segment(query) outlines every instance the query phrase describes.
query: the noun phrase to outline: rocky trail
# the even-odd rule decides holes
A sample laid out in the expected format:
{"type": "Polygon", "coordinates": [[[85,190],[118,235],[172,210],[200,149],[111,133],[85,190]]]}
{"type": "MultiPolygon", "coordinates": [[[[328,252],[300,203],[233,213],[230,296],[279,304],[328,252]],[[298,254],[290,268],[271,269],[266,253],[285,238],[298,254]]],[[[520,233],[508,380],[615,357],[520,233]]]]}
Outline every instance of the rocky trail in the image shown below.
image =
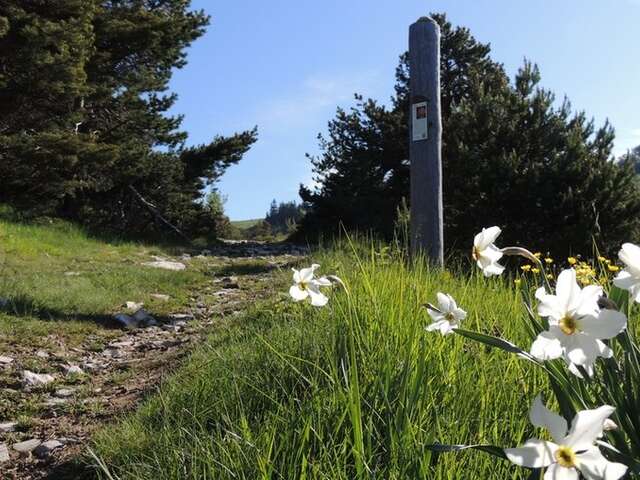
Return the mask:
{"type": "MultiPolygon", "coordinates": [[[[133,298],[112,315],[111,321],[97,332],[86,336],[78,347],[66,345],[63,337],[57,335],[54,322],[46,339],[47,348],[15,344],[9,352],[0,356],[0,412],[5,412],[0,419],[0,479],[64,479],[91,478],[90,473],[83,470],[77,458],[87,454],[93,432],[124,414],[134,410],[180,362],[203,337],[223,326],[230,316],[240,315],[250,304],[273,293],[270,281],[276,273],[295,264],[306,253],[303,249],[285,244],[229,243],[215,249],[181,255],[174,258],[155,258],[142,268],[165,268],[175,270],[194,268],[210,269],[211,279],[196,291],[190,292],[188,305],[172,313],[159,316],[133,298]]],[[[153,295],[159,303],[168,299],[161,292],[153,295]]]]}

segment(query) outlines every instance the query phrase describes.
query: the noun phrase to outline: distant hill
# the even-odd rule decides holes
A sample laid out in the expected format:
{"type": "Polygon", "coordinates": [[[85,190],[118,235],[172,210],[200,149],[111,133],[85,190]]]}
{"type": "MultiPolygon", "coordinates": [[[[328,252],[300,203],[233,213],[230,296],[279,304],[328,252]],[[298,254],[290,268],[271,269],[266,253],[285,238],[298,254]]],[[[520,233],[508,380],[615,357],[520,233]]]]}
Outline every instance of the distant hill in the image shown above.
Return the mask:
{"type": "Polygon", "coordinates": [[[247,229],[255,225],[264,220],[262,217],[258,219],[243,220],[237,221],[231,221],[231,224],[236,227],[240,229],[247,229]]]}

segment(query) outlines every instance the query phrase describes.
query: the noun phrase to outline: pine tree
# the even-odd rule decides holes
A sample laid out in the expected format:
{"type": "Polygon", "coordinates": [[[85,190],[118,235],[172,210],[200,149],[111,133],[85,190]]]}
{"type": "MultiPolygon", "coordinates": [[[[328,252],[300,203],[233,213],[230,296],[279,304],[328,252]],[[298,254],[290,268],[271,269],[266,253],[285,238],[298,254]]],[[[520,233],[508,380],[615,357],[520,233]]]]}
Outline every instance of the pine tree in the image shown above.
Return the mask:
{"type": "MultiPolygon", "coordinates": [[[[612,249],[636,236],[639,226],[640,190],[630,167],[612,162],[613,129],[607,124],[597,129],[583,112],[573,113],[567,100],[558,108],[554,107],[554,95],[539,87],[540,75],[537,68],[527,61],[511,85],[501,65],[491,60],[489,46],[476,42],[466,28],[453,27],[443,15],[434,15],[442,30],[441,70],[444,137],[443,152],[445,223],[445,242],[451,248],[466,249],[471,238],[482,227],[495,224],[505,227],[503,242],[533,244],[539,249],[565,253],[572,249],[590,253],[594,237],[601,248],[612,249]]],[[[401,58],[396,74],[396,92],[389,109],[357,95],[357,105],[348,112],[339,108],[335,119],[329,122],[329,138],[320,137],[321,156],[311,158],[318,189],[300,188],[307,214],[302,222],[298,237],[315,237],[322,231],[337,231],[340,222],[349,228],[376,232],[386,237],[392,236],[398,208],[409,195],[408,130],[408,69],[406,53],[401,58]]]]}
{"type": "Polygon", "coordinates": [[[215,137],[210,144],[185,148],[186,134],[179,129],[182,118],[166,114],[177,98],[166,91],[173,69],[186,65],[185,49],[203,33],[210,19],[201,11],[190,11],[188,0],[0,0],[0,61],[4,67],[0,79],[0,174],[3,182],[0,199],[33,214],[54,214],[78,220],[88,225],[131,233],[151,233],[163,228],[156,213],[193,234],[206,233],[210,226],[201,198],[204,187],[214,184],[228,166],[238,162],[256,139],[255,129],[227,137],[215,137]]]}

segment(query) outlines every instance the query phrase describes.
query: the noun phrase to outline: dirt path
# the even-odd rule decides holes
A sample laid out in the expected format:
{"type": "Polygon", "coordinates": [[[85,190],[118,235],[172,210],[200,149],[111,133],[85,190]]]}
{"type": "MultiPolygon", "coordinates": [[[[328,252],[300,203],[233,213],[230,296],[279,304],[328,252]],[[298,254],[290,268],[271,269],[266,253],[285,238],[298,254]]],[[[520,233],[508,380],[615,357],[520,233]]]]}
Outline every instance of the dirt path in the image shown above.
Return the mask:
{"type": "MultiPolygon", "coordinates": [[[[304,252],[292,246],[242,243],[233,243],[199,255],[199,264],[211,269],[211,280],[201,289],[191,292],[189,305],[171,315],[156,319],[157,326],[129,329],[104,329],[85,338],[81,346],[69,348],[53,329],[47,343],[51,348],[43,349],[17,345],[10,357],[0,357],[0,401],[15,405],[15,411],[31,411],[30,415],[0,420],[0,479],[68,479],[91,478],[91,474],[82,471],[76,459],[83,454],[94,432],[120,415],[135,409],[146,395],[153,393],[163,378],[179,365],[181,360],[205,336],[224,323],[230,315],[238,315],[256,300],[272,294],[271,281],[275,273],[296,263],[304,252]],[[28,382],[47,382],[46,378],[24,378],[25,372],[43,363],[61,373],[56,380],[42,385],[29,386],[28,382]]],[[[189,255],[171,259],[189,265],[189,255]]]]}

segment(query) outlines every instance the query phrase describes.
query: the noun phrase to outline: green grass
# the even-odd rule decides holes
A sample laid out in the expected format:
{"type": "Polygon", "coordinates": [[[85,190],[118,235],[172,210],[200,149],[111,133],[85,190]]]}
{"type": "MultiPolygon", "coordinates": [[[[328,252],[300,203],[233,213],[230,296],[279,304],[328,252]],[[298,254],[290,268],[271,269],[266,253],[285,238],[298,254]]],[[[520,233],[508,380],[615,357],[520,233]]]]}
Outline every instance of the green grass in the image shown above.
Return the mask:
{"type": "Polygon", "coordinates": [[[350,293],[334,289],[328,308],[316,309],[307,304],[293,304],[286,296],[291,274],[283,273],[278,281],[282,294],[254,309],[212,335],[179,371],[139,411],[99,434],[93,447],[93,461],[105,479],[362,479],[366,478],[393,479],[526,478],[526,471],[479,452],[433,455],[424,446],[436,442],[514,446],[532,433],[526,418],[531,399],[539,390],[549,394],[543,374],[529,363],[454,335],[445,337],[423,331],[429,320],[422,303],[434,300],[436,291],[450,292],[469,313],[465,328],[501,336],[528,346],[523,307],[516,292],[500,280],[459,273],[429,271],[422,262],[410,267],[393,255],[362,251],[356,257],[351,251],[338,249],[313,256],[322,266],[322,273],[336,273],[344,279],[350,293]]]}
{"type": "Polygon", "coordinates": [[[102,326],[115,313],[122,311],[122,304],[127,301],[145,302],[145,306],[154,314],[161,315],[187,302],[190,290],[195,286],[209,280],[196,260],[192,261],[193,266],[182,272],[174,272],[145,267],[139,264],[152,260],[151,255],[167,256],[176,252],[168,248],[129,242],[107,241],[91,237],[79,228],[64,222],[54,221],[49,224],[33,225],[14,222],[0,217],[0,299],[9,300],[0,310],[0,350],[10,344],[40,344],[51,334],[64,336],[68,346],[83,340],[89,333],[102,331],[102,326]],[[151,293],[169,294],[172,299],[168,302],[153,300],[151,293]]]}
{"type": "Polygon", "coordinates": [[[243,230],[254,226],[264,220],[265,219],[259,218],[261,219],[253,219],[236,221],[232,221],[231,224],[236,227],[243,230]]]}

